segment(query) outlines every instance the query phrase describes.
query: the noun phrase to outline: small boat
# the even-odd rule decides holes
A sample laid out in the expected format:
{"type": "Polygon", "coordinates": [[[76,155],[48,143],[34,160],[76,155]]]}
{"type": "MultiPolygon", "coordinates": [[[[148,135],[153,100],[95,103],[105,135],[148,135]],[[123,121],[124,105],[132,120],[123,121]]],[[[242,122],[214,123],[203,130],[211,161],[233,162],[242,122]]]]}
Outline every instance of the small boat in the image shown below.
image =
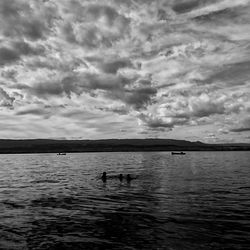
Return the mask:
{"type": "Polygon", "coordinates": [[[172,155],[185,155],[187,153],[181,152],[171,152],[172,155]]]}
{"type": "Polygon", "coordinates": [[[57,155],[66,155],[66,153],[57,153],[57,155]]]}

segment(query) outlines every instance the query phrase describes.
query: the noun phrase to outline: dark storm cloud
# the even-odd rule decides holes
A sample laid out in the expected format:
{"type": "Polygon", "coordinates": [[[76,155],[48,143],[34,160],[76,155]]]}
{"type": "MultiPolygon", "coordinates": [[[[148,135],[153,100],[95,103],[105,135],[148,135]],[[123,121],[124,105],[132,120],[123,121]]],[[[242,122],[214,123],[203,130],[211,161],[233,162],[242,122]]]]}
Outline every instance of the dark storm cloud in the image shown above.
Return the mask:
{"type": "Polygon", "coordinates": [[[29,10],[29,5],[24,3],[23,1],[9,0],[2,0],[0,3],[0,14],[2,18],[4,18],[9,19],[5,21],[9,21],[12,20],[12,21],[16,20],[16,18],[21,16],[21,12],[24,12],[29,10]]]}
{"type": "Polygon", "coordinates": [[[250,127],[246,128],[248,127],[243,127],[239,128],[231,129],[232,132],[243,132],[250,131],[250,127]]]}
{"type": "Polygon", "coordinates": [[[116,74],[119,69],[124,68],[131,67],[133,66],[130,60],[128,59],[115,59],[117,60],[112,60],[109,62],[105,62],[100,65],[100,67],[103,71],[103,72],[107,73],[116,74]]]}
{"type": "Polygon", "coordinates": [[[241,122],[239,126],[230,130],[232,132],[246,132],[250,131],[250,117],[246,117],[248,118],[244,118],[241,122]]]}
{"type": "Polygon", "coordinates": [[[16,115],[30,115],[43,116],[47,116],[49,113],[46,109],[42,108],[30,108],[28,109],[24,109],[17,112],[16,111],[16,115]]]}
{"type": "Polygon", "coordinates": [[[172,6],[174,7],[172,7],[175,12],[179,13],[183,13],[188,12],[200,6],[201,2],[200,0],[177,0],[175,4],[172,6]]]}
{"type": "MultiPolygon", "coordinates": [[[[44,38],[44,33],[49,30],[48,29],[40,20],[35,20],[35,19],[31,22],[27,21],[23,23],[22,31],[23,35],[31,39],[31,40],[35,40],[44,38]]],[[[17,27],[16,30],[16,34],[19,35],[20,35],[19,29],[21,28],[17,27]]]]}
{"type": "Polygon", "coordinates": [[[44,97],[46,98],[51,95],[60,96],[64,94],[71,98],[71,94],[81,95],[83,92],[91,94],[95,91],[102,91],[99,94],[107,97],[111,99],[120,101],[136,109],[146,108],[152,102],[152,98],[156,95],[157,89],[153,87],[149,86],[133,86],[134,82],[120,75],[104,74],[82,74],[69,76],[65,77],[60,80],[39,82],[35,83],[30,86],[17,84],[13,87],[18,89],[26,89],[26,91],[40,97],[44,97]]]}
{"type": "Polygon", "coordinates": [[[129,85],[131,82],[129,79],[120,75],[115,76],[110,74],[92,74],[86,73],[88,74],[82,74],[77,78],[81,80],[80,83],[76,83],[79,87],[89,91],[94,90],[102,90],[111,91],[109,92],[115,91],[124,90],[125,86],[129,85]]]}
{"type": "Polygon", "coordinates": [[[29,92],[39,97],[46,97],[44,98],[51,96],[59,96],[63,94],[64,90],[60,82],[52,81],[47,81],[43,82],[40,82],[35,84],[31,87],[27,87],[28,92],[29,92]]]}
{"type": "Polygon", "coordinates": [[[217,81],[220,81],[224,83],[227,83],[231,85],[242,85],[246,80],[250,79],[250,61],[242,61],[244,62],[239,62],[232,64],[228,64],[224,65],[217,69],[214,70],[218,72],[216,72],[210,76],[210,77],[202,82],[213,83],[217,81]]]}
{"type": "Polygon", "coordinates": [[[211,13],[207,13],[203,15],[195,17],[194,19],[195,21],[204,22],[208,22],[208,23],[212,21],[222,21],[229,18],[234,18],[234,17],[238,18],[240,16],[236,15],[235,17],[233,10],[229,9],[222,9],[224,10],[219,10],[211,13]]]}
{"type": "Polygon", "coordinates": [[[10,88],[18,90],[20,90],[24,93],[27,93],[33,95],[31,96],[36,96],[40,98],[44,98],[46,99],[50,97],[51,96],[62,96],[64,92],[64,90],[62,84],[61,85],[60,81],[51,81],[47,80],[47,81],[36,82],[31,86],[30,86],[26,84],[19,83],[13,84],[10,88]]]}
{"type": "Polygon", "coordinates": [[[62,25],[61,30],[61,31],[63,35],[67,42],[72,43],[76,43],[77,41],[75,36],[73,27],[71,23],[67,22],[66,22],[62,25]]]}
{"type": "Polygon", "coordinates": [[[22,41],[14,41],[16,42],[11,42],[6,46],[0,47],[0,65],[3,65],[13,63],[19,60],[22,56],[35,55],[39,55],[43,53],[44,52],[44,48],[42,46],[32,47],[27,43],[22,41]]]}
{"type": "Polygon", "coordinates": [[[5,47],[1,47],[3,48],[0,48],[0,66],[14,62],[18,60],[19,60],[20,56],[19,52],[5,47]]]}
{"type": "Polygon", "coordinates": [[[118,100],[124,103],[129,106],[133,107],[133,109],[137,110],[144,109],[149,105],[152,103],[152,98],[156,95],[157,91],[155,88],[152,87],[146,88],[126,89],[108,92],[105,95],[109,98],[114,100],[118,100]]]}
{"type": "Polygon", "coordinates": [[[72,93],[79,95],[84,92],[89,93],[96,90],[101,90],[109,92],[118,91],[123,91],[125,85],[129,84],[129,80],[121,76],[103,75],[93,74],[87,73],[85,74],[81,74],[77,75],[77,74],[66,76],[61,79],[44,81],[34,83],[30,86],[24,85],[19,84],[15,85],[15,88],[21,88],[37,96],[42,97],[47,97],[51,95],[60,96],[65,93],[69,98],[72,93]]]}
{"type": "Polygon", "coordinates": [[[107,74],[108,75],[94,75],[96,74],[91,75],[87,74],[84,78],[80,87],[86,90],[86,89],[90,91],[93,90],[105,90],[104,95],[111,99],[118,100],[122,101],[129,106],[131,106],[135,109],[139,109],[144,108],[151,103],[152,99],[157,93],[157,89],[150,86],[146,87],[140,86],[133,86],[134,82],[131,80],[121,76],[115,76],[107,74]]]}
{"type": "Polygon", "coordinates": [[[157,89],[153,87],[141,87],[143,88],[139,88],[127,91],[124,93],[124,97],[120,97],[126,104],[130,105],[135,108],[133,109],[139,110],[137,109],[145,108],[150,104],[152,103],[152,98],[156,95],[157,91],[157,89]]]}
{"type": "Polygon", "coordinates": [[[21,41],[16,41],[11,43],[13,48],[17,51],[22,55],[42,55],[44,53],[45,49],[42,45],[32,46],[25,42],[21,41]]]}
{"type": "Polygon", "coordinates": [[[47,7],[46,15],[42,16],[39,15],[39,9],[35,9],[35,5],[31,5],[27,2],[20,0],[19,1],[15,0],[2,0],[0,3],[0,12],[1,28],[0,30],[4,36],[9,37],[18,37],[16,38],[25,37],[31,40],[36,40],[41,39],[45,37],[45,33],[49,33],[49,26],[51,19],[52,11],[47,7]]]}
{"type": "Polygon", "coordinates": [[[203,15],[197,16],[193,19],[201,24],[205,24],[222,25],[229,21],[233,21],[234,23],[243,24],[247,24],[249,21],[249,7],[247,6],[239,6],[241,5],[234,7],[230,8],[230,6],[226,6],[228,7],[216,10],[212,12],[208,12],[203,15]]]}

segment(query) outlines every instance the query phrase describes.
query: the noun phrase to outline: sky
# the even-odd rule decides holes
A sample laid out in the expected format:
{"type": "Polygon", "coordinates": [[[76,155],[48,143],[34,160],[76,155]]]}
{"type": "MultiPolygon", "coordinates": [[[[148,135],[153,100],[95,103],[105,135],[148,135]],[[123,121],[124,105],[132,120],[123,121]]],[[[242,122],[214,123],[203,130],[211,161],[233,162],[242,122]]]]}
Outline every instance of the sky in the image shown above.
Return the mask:
{"type": "Polygon", "coordinates": [[[0,0],[0,138],[13,139],[43,138],[62,139],[150,138],[164,138],[217,143],[250,142],[250,0],[63,0],[0,0]]]}

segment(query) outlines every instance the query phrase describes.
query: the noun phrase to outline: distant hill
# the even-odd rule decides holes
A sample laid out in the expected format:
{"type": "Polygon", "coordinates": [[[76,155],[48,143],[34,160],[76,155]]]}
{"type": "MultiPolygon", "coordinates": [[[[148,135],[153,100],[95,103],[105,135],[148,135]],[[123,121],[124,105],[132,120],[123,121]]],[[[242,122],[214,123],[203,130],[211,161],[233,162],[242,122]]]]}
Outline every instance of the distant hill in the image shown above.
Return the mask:
{"type": "Polygon", "coordinates": [[[138,151],[217,151],[240,150],[250,150],[250,144],[239,143],[237,144],[206,144],[198,141],[196,142],[192,142],[183,140],[161,139],[118,139],[96,140],[62,140],[40,139],[20,140],[16,140],[0,139],[0,154],[9,153],[47,153],[70,152],[115,152],[138,151]]]}

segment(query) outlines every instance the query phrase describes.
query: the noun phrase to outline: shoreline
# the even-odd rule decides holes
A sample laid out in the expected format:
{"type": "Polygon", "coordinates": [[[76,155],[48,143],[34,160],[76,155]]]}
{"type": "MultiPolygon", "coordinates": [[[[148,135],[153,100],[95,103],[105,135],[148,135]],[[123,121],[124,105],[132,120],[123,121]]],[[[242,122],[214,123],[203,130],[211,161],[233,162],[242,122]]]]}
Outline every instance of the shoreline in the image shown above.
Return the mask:
{"type": "Polygon", "coordinates": [[[118,139],[96,140],[61,140],[41,139],[19,140],[0,139],[0,154],[5,154],[50,153],[77,153],[100,152],[153,152],[160,151],[158,152],[187,151],[250,151],[250,143],[219,144],[207,144],[199,141],[193,142],[183,140],[163,139],[118,139]]]}
{"type": "MultiPolygon", "coordinates": [[[[136,152],[134,153],[155,152],[166,152],[170,153],[173,152],[177,152],[182,151],[187,153],[190,152],[246,152],[250,151],[250,149],[236,149],[232,150],[228,149],[224,149],[222,150],[125,150],[115,150],[111,151],[105,150],[100,151],[102,150],[76,151],[64,151],[64,153],[69,154],[88,153],[131,153],[136,152]]],[[[30,152],[25,151],[21,152],[0,152],[0,155],[8,155],[27,154],[58,154],[58,152],[38,151],[40,152],[36,151],[30,152]]],[[[64,155],[57,155],[60,156],[66,156],[64,155]]],[[[186,155],[182,155],[180,156],[184,156],[186,155]]]]}

